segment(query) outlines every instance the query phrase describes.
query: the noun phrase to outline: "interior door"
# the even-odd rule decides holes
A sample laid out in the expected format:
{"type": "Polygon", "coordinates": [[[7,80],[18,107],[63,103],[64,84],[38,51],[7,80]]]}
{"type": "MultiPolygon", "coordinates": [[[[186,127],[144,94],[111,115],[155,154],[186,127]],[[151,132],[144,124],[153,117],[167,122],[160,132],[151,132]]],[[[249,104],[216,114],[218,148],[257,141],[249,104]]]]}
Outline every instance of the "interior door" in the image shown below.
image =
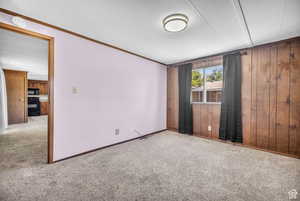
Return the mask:
{"type": "Polygon", "coordinates": [[[5,76],[7,93],[8,119],[8,124],[12,124],[21,123],[27,122],[27,72],[19,71],[8,70],[4,70],[5,76]]]}

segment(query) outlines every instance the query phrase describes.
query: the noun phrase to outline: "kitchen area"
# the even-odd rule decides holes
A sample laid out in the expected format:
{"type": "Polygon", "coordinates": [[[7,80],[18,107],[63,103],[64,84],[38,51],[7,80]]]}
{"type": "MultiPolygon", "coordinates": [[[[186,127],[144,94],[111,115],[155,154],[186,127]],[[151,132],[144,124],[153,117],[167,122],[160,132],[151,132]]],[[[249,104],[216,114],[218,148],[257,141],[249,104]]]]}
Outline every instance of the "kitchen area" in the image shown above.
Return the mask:
{"type": "Polygon", "coordinates": [[[4,124],[3,128],[4,130],[11,125],[20,125],[25,123],[28,124],[40,122],[40,124],[47,124],[48,106],[48,41],[3,29],[0,29],[0,69],[3,75],[1,85],[3,101],[2,102],[2,117],[4,124]]]}
{"type": "Polygon", "coordinates": [[[7,107],[8,125],[26,123],[33,119],[37,119],[38,116],[44,116],[48,115],[48,80],[46,80],[47,76],[38,76],[44,79],[31,79],[34,77],[25,71],[20,71],[4,69],[4,73],[5,77],[6,85],[7,107]]]}
{"type": "MultiPolygon", "coordinates": [[[[2,148],[1,153],[5,160],[18,165],[22,166],[46,163],[48,156],[48,117],[49,113],[48,90],[49,85],[48,82],[48,41],[28,35],[5,29],[0,29],[0,120],[0,140],[2,148]]],[[[16,166],[12,166],[8,168],[13,168],[16,166]]]]}
{"type": "Polygon", "coordinates": [[[28,80],[28,88],[27,90],[28,94],[28,98],[27,96],[28,102],[27,106],[28,108],[28,116],[33,116],[48,115],[48,81],[40,80],[28,80]]]}

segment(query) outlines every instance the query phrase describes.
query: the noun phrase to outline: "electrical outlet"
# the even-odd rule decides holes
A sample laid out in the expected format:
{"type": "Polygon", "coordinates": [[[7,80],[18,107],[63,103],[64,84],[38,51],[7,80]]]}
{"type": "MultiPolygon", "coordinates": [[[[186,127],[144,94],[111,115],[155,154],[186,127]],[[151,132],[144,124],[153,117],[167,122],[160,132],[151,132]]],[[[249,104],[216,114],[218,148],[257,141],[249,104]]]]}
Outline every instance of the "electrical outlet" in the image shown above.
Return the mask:
{"type": "Polygon", "coordinates": [[[115,135],[119,135],[120,131],[119,129],[115,129],[115,135]]]}
{"type": "Polygon", "coordinates": [[[73,94],[77,94],[78,92],[78,88],[76,87],[72,87],[72,92],[73,94]]]}
{"type": "Polygon", "coordinates": [[[208,127],[208,131],[211,131],[212,129],[213,128],[209,125],[208,127]]]}

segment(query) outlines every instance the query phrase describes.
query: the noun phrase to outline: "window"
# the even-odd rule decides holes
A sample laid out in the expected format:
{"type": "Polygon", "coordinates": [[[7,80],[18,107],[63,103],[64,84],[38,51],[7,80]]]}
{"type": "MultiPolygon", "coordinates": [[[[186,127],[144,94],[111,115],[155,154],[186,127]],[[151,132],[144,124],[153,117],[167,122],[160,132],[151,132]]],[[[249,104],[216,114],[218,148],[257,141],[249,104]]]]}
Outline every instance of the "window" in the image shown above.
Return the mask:
{"type": "Polygon", "coordinates": [[[197,103],[217,103],[221,102],[222,95],[223,79],[223,66],[212,66],[214,67],[210,67],[195,69],[192,72],[192,102],[197,103]]]}
{"type": "Polygon", "coordinates": [[[192,71],[192,102],[203,102],[203,95],[204,89],[203,91],[204,81],[204,69],[197,69],[192,71]]]}

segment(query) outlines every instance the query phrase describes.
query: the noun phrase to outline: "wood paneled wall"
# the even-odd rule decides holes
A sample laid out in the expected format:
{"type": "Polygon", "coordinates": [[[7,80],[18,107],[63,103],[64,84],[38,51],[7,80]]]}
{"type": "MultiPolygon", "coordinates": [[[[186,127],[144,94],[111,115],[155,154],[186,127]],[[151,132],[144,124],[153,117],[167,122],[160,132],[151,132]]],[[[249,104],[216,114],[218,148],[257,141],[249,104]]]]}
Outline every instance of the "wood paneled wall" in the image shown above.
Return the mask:
{"type": "Polygon", "coordinates": [[[178,69],[176,68],[168,68],[167,71],[167,78],[168,76],[167,83],[167,125],[168,129],[177,130],[178,130],[178,118],[179,106],[179,102],[178,95],[179,97],[178,84],[178,69]]]}
{"type": "Polygon", "coordinates": [[[221,105],[219,104],[193,104],[192,108],[193,112],[193,135],[201,137],[207,137],[211,138],[218,139],[219,135],[219,128],[221,105]],[[209,125],[211,128],[211,130],[208,129],[209,125]]]}
{"type": "MultiPolygon", "coordinates": [[[[280,42],[253,48],[246,50],[247,54],[242,56],[242,110],[243,132],[243,144],[254,147],[278,152],[300,156],[300,39],[299,38],[288,41],[280,42]]],[[[194,130],[194,135],[213,138],[218,138],[218,134],[220,114],[220,105],[206,104],[193,104],[194,130]],[[208,131],[208,126],[211,126],[212,131],[208,131]]],[[[178,109],[173,109],[178,107],[178,92],[174,92],[178,89],[177,76],[176,68],[169,68],[168,73],[168,88],[173,88],[168,91],[168,128],[177,129],[176,124],[178,124],[178,109]],[[173,85],[177,87],[176,90],[173,85]]]]}

